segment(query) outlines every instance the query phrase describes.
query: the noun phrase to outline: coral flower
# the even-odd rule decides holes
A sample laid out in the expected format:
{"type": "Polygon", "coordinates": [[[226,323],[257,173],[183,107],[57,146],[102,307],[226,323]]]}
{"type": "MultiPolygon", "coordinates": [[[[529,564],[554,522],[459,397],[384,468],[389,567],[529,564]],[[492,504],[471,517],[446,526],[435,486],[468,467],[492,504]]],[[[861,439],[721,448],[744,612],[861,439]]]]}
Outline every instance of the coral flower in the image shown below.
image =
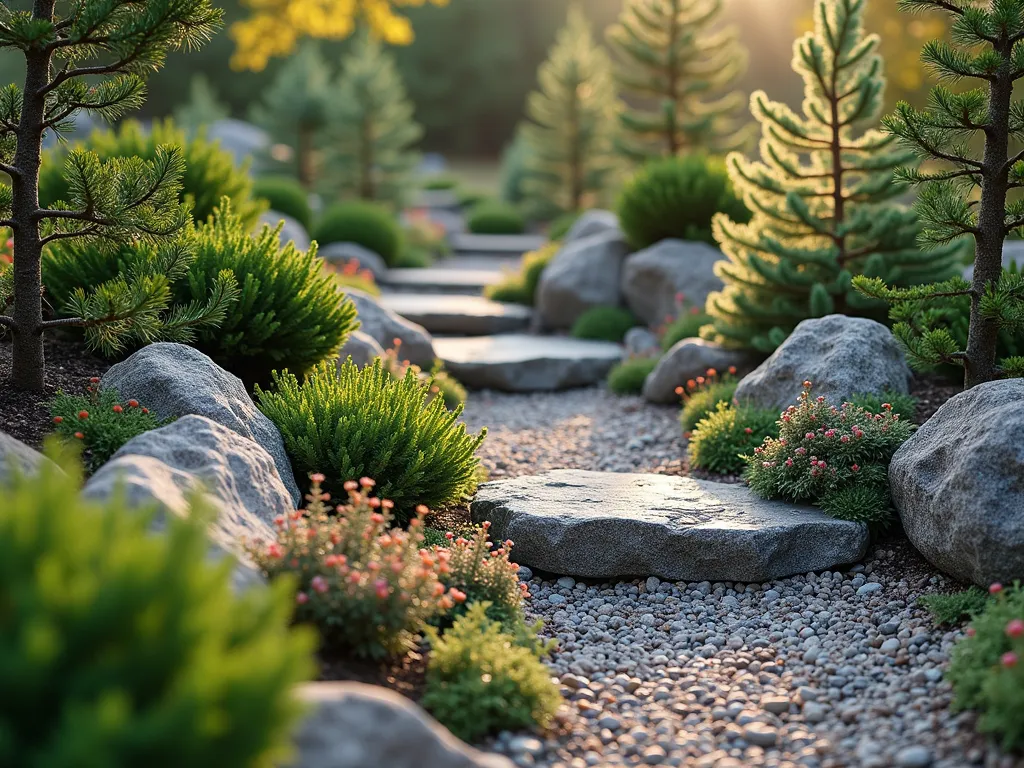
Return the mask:
{"type": "Polygon", "coordinates": [[[88,419],[89,417],[89,412],[85,410],[81,410],[78,414],[78,418],[82,420],[88,419]]]}
{"type": "Polygon", "coordinates": [[[995,595],[1000,594],[1003,590],[1003,585],[997,582],[990,585],[989,590],[990,594],[995,595]]]}
{"type": "Polygon", "coordinates": [[[53,423],[58,424],[62,423],[63,422],[63,418],[59,416],[55,416],[53,419],[53,423]]]}
{"type": "Polygon", "coordinates": [[[139,402],[138,401],[134,399],[130,399],[128,402],[129,407],[134,408],[138,407],[139,406],[139,402]]]}
{"type": "Polygon", "coordinates": [[[121,405],[117,404],[112,407],[112,411],[119,414],[123,412],[123,408],[121,405]]]}
{"type": "Polygon", "coordinates": [[[74,433],[74,437],[78,439],[84,439],[84,433],[83,433],[79,431],[74,433]]]}
{"type": "Polygon", "coordinates": [[[389,586],[387,580],[380,579],[375,582],[375,593],[379,599],[384,599],[388,597],[389,591],[389,586]]]}
{"type": "Polygon", "coordinates": [[[321,473],[314,473],[310,475],[310,479],[312,483],[321,484],[325,481],[325,476],[321,473]]]}

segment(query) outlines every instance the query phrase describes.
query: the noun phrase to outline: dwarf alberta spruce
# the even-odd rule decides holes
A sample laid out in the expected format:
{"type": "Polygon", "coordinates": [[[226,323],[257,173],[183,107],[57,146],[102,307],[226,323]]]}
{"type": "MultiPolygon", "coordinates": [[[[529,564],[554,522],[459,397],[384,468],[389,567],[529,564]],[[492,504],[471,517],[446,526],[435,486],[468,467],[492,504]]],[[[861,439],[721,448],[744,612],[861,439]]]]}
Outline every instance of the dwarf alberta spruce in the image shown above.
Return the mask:
{"type": "Polygon", "coordinates": [[[748,456],[746,478],[752,490],[763,498],[820,504],[825,511],[841,517],[871,524],[887,525],[890,515],[887,473],[890,460],[898,447],[911,436],[915,426],[894,412],[890,404],[884,403],[880,413],[872,413],[849,402],[837,408],[821,396],[812,398],[810,381],[805,381],[797,405],[790,407],[780,415],[778,439],[767,439],[748,456]],[[875,489],[851,498],[852,488],[875,489]]]}

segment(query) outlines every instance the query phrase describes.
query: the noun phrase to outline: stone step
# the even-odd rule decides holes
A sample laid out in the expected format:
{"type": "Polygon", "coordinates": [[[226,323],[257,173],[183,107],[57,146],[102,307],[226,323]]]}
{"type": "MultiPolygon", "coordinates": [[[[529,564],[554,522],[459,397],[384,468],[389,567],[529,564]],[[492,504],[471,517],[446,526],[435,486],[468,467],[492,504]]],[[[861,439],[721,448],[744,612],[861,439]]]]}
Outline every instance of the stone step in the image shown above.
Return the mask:
{"type": "Polygon", "coordinates": [[[527,330],[533,313],[531,309],[522,305],[495,302],[481,296],[461,295],[448,295],[437,293],[386,293],[379,298],[382,305],[410,321],[419,324],[432,334],[445,334],[463,336],[483,336],[527,330]]]}
{"type": "Polygon", "coordinates": [[[434,338],[435,352],[454,376],[471,389],[493,389],[516,392],[548,391],[590,385],[603,381],[609,371],[622,357],[622,348],[615,343],[583,340],[565,337],[550,337],[521,334],[511,334],[466,338],[434,338]]]}
{"type": "Polygon", "coordinates": [[[439,294],[481,295],[486,287],[500,281],[503,276],[499,269],[455,269],[436,267],[417,269],[390,269],[379,282],[382,287],[393,292],[439,294]]]}
{"type": "Polygon", "coordinates": [[[745,486],[663,475],[557,470],[548,473],[483,484],[471,506],[473,522],[490,521],[493,540],[514,540],[516,562],[561,575],[600,579],[654,576],[672,581],[699,581],[763,582],[858,561],[866,554],[869,538],[866,525],[831,518],[816,508],[760,499],[745,486]]]}
{"type": "Polygon", "coordinates": [[[456,253],[479,255],[487,255],[502,256],[513,255],[518,256],[530,251],[536,250],[547,242],[546,236],[529,234],[515,235],[487,235],[466,233],[452,234],[449,240],[451,246],[456,253]]]}

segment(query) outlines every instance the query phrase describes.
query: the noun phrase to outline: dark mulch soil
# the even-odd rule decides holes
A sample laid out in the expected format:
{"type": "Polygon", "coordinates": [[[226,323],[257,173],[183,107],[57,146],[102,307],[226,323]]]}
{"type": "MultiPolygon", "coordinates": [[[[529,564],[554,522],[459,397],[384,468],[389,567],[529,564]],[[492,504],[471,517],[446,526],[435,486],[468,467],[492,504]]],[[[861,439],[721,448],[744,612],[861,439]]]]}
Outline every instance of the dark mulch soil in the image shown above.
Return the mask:
{"type": "Polygon", "coordinates": [[[326,681],[351,681],[387,687],[398,692],[415,701],[419,700],[424,693],[427,658],[429,652],[425,645],[418,650],[408,653],[404,657],[377,662],[326,654],[321,656],[321,670],[320,679],[326,681]]]}
{"type": "Polygon", "coordinates": [[[915,423],[922,424],[935,413],[942,404],[963,390],[962,383],[937,374],[920,374],[915,376],[911,383],[910,390],[911,394],[918,399],[915,423]]]}
{"type": "Polygon", "coordinates": [[[9,337],[0,340],[0,430],[37,449],[41,447],[44,437],[51,432],[50,415],[46,404],[58,390],[83,395],[91,377],[100,376],[110,367],[110,363],[89,353],[82,341],[64,339],[54,335],[44,338],[46,366],[46,386],[43,392],[25,392],[18,389],[11,380],[11,365],[12,345],[9,337]]]}

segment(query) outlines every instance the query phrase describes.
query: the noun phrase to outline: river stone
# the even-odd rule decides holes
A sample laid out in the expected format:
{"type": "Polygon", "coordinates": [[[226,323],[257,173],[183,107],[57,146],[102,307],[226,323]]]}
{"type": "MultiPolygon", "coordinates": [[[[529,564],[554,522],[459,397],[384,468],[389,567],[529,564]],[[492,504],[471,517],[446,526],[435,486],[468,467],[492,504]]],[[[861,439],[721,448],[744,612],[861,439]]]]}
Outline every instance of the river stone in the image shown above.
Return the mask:
{"type": "Polygon", "coordinates": [[[0,485],[6,484],[10,479],[12,470],[21,476],[26,477],[37,475],[43,463],[54,464],[47,457],[18,440],[0,431],[0,485]]]}
{"type": "Polygon", "coordinates": [[[679,310],[677,296],[681,294],[690,305],[703,307],[708,294],[723,287],[722,280],[714,273],[714,265],[724,257],[717,248],[702,242],[692,242],[675,239],[666,239],[628,256],[625,260],[622,275],[622,292],[627,305],[634,314],[650,327],[656,327],[676,316],[679,310]]]}
{"type": "Polygon", "coordinates": [[[796,574],[828,569],[862,559],[869,543],[865,525],[831,518],[815,508],[759,499],[743,486],[673,476],[568,470],[555,471],[482,485],[470,508],[473,522],[492,521],[492,538],[515,541],[516,561],[544,571],[578,577],[605,579],[654,576],[675,581],[718,581],[763,582],[796,574]]]}
{"type": "Polygon", "coordinates": [[[355,364],[361,368],[371,363],[376,358],[384,355],[384,349],[374,338],[360,331],[352,332],[346,342],[339,351],[338,362],[340,366],[350,355],[355,364]]]}
{"type": "Polygon", "coordinates": [[[383,280],[388,271],[387,264],[381,256],[359,244],[347,242],[335,242],[318,247],[317,255],[329,263],[338,267],[342,267],[350,262],[355,261],[361,269],[369,270],[377,281],[383,280]]]}
{"type": "Polygon", "coordinates": [[[280,478],[290,495],[294,506],[302,499],[280,433],[272,421],[257,408],[240,379],[216,364],[206,355],[187,345],[161,342],[146,346],[112,367],[102,376],[100,387],[115,389],[123,399],[135,399],[161,419],[176,418],[191,414],[203,416],[259,444],[272,458],[280,478]]]}
{"type": "Polygon", "coordinates": [[[621,306],[620,279],[623,262],[629,250],[622,233],[617,230],[606,230],[595,234],[569,242],[558,251],[543,272],[537,290],[536,310],[542,327],[550,329],[569,329],[581,314],[595,306],[621,306]]]}
{"type": "Polygon", "coordinates": [[[513,764],[504,757],[480,752],[464,744],[408,699],[386,688],[350,682],[317,682],[300,686],[297,698],[310,709],[294,737],[297,755],[289,768],[513,768],[513,764]]]}
{"type": "Polygon", "coordinates": [[[891,494],[909,540],[931,564],[960,580],[987,587],[994,582],[1010,583],[1016,579],[1024,580],[1024,394],[1024,378],[989,382],[972,388],[951,398],[894,454],[889,470],[891,494]]]}
{"type": "Polygon", "coordinates": [[[272,210],[268,210],[260,215],[258,228],[265,224],[273,228],[282,225],[282,229],[279,235],[279,240],[281,244],[293,243],[296,249],[305,252],[310,248],[311,242],[309,235],[301,223],[293,217],[272,210]]]}
{"type": "Polygon", "coordinates": [[[615,213],[607,210],[597,209],[592,209],[584,212],[578,217],[561,242],[565,244],[607,231],[619,231],[619,220],[615,213]]]}
{"type": "Polygon", "coordinates": [[[548,391],[590,385],[603,381],[612,367],[622,359],[622,351],[619,345],[609,342],[585,340],[563,337],[544,337],[509,334],[505,335],[461,338],[439,338],[435,340],[436,350],[446,369],[463,384],[473,389],[494,389],[512,392],[548,391]]]}
{"type": "Polygon", "coordinates": [[[671,347],[660,359],[654,370],[647,376],[642,390],[644,398],[652,403],[667,404],[679,404],[680,396],[675,390],[692,379],[705,375],[708,369],[713,368],[722,375],[735,365],[738,373],[745,373],[758,364],[762,357],[755,352],[727,349],[715,343],[696,338],[689,338],[681,340],[671,347]]]}
{"type": "Polygon", "coordinates": [[[359,330],[374,338],[385,349],[394,348],[396,339],[400,341],[400,357],[425,369],[431,369],[436,357],[433,341],[430,335],[423,327],[403,318],[380,304],[376,299],[365,292],[350,288],[342,289],[355,304],[360,324],[359,330]]]}
{"type": "Polygon", "coordinates": [[[380,301],[382,306],[395,312],[406,319],[423,327],[432,334],[475,336],[525,331],[529,328],[532,312],[530,308],[518,304],[495,302],[482,296],[392,293],[382,297],[380,301]]]}
{"type": "Polygon", "coordinates": [[[805,380],[812,381],[814,396],[824,396],[837,405],[860,393],[880,393],[884,391],[907,393],[911,374],[898,342],[887,327],[870,319],[835,314],[802,321],[768,359],[739,382],[735,394],[736,400],[771,409],[783,409],[796,402],[805,380]]]}

